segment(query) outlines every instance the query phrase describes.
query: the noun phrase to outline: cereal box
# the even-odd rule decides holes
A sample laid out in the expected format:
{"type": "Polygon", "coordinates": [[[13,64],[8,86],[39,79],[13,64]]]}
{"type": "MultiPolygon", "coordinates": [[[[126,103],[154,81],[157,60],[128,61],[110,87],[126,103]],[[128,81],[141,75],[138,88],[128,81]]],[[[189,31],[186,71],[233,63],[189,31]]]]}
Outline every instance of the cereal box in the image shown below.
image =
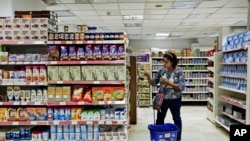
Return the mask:
{"type": "Polygon", "coordinates": [[[111,87],[113,88],[112,95],[112,100],[115,101],[119,100],[123,100],[125,96],[125,89],[126,88],[122,87],[114,86],[116,87],[111,87]]]}
{"type": "Polygon", "coordinates": [[[92,71],[93,73],[93,66],[86,66],[88,65],[84,66],[86,65],[82,66],[81,71],[81,76],[83,81],[89,80],[93,80],[92,71]]]}
{"type": "Polygon", "coordinates": [[[103,88],[101,87],[92,87],[92,93],[93,101],[103,101],[104,99],[104,95],[103,88]]]}
{"type": "Polygon", "coordinates": [[[44,107],[37,107],[36,110],[37,116],[37,120],[47,120],[47,109],[44,107]]]}
{"type": "Polygon", "coordinates": [[[18,115],[17,110],[16,108],[9,108],[7,109],[8,113],[7,118],[8,116],[8,121],[16,121],[18,119],[18,115]]]}
{"type": "Polygon", "coordinates": [[[0,121],[6,121],[8,118],[8,113],[7,108],[0,108],[0,121]]]}
{"type": "Polygon", "coordinates": [[[58,79],[58,66],[48,66],[48,79],[49,81],[53,80],[57,81],[58,79]]]}
{"type": "Polygon", "coordinates": [[[69,74],[70,67],[68,66],[59,66],[58,68],[59,72],[58,76],[60,81],[70,80],[70,76],[69,78],[70,74],[69,76],[70,72],[69,74]]]}
{"type": "Polygon", "coordinates": [[[79,66],[70,66],[70,80],[74,80],[73,81],[77,80],[81,80],[81,67],[79,66]]]}
{"type": "Polygon", "coordinates": [[[105,80],[103,76],[103,66],[93,66],[93,72],[92,76],[94,81],[96,81],[105,80]]]}
{"type": "Polygon", "coordinates": [[[26,110],[27,115],[27,119],[33,121],[31,120],[36,120],[37,118],[36,108],[31,107],[27,107],[26,110]]]}

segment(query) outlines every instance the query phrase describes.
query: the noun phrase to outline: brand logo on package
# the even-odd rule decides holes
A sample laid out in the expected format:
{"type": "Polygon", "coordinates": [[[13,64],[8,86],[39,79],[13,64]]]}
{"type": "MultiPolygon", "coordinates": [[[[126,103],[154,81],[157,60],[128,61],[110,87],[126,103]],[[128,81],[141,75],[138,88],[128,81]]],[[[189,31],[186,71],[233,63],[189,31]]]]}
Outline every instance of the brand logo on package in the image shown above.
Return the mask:
{"type": "Polygon", "coordinates": [[[250,125],[231,125],[230,128],[230,141],[249,141],[250,135],[250,125]]]}

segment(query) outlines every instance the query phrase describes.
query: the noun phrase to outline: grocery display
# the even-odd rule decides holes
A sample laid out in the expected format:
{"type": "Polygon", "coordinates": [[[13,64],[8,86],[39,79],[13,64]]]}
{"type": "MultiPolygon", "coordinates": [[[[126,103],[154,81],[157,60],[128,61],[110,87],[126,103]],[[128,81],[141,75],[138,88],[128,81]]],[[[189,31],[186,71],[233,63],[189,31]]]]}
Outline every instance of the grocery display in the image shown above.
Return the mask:
{"type": "MultiPolygon", "coordinates": [[[[207,52],[205,51],[187,49],[184,49],[180,50],[168,50],[176,53],[177,57],[179,61],[178,66],[182,69],[185,76],[186,81],[186,85],[185,90],[181,93],[183,93],[183,101],[185,101],[202,102],[207,101],[207,97],[210,97],[209,92],[207,88],[208,84],[208,72],[209,72],[207,68],[208,62],[207,52]]],[[[152,57],[152,76],[154,77],[158,70],[162,68],[163,68],[162,59],[162,57],[152,57]]],[[[159,87],[159,83],[157,86],[153,86],[152,88],[152,92],[153,96],[158,93],[159,87]]],[[[159,51],[158,53],[153,52],[152,56],[156,56],[157,53],[158,55],[158,56],[162,56],[164,51],[159,51]]]]}
{"type": "Polygon", "coordinates": [[[25,128],[32,130],[32,136],[22,137],[22,131],[21,127],[6,130],[6,138],[11,139],[24,140],[24,138],[28,140],[40,139],[57,140],[73,139],[78,140],[127,140],[127,135],[129,106],[127,102],[129,95],[128,87],[129,81],[126,74],[125,48],[128,41],[123,38],[123,40],[105,40],[105,42],[99,42],[82,40],[81,43],[74,41],[41,42],[38,44],[34,44],[38,41],[26,42],[19,44],[14,44],[18,42],[1,41],[1,84],[1,95],[0,100],[1,126],[12,126],[21,125],[25,128]],[[49,125],[64,126],[86,126],[89,130],[85,130],[78,132],[80,130],[65,132],[55,131],[48,127],[49,125]],[[14,49],[23,44],[26,45],[25,49],[19,51],[19,53],[15,53],[14,49]],[[97,130],[90,130],[93,125],[97,130]],[[40,124],[44,129],[37,128],[40,124]],[[37,49],[31,53],[32,48],[37,49]],[[11,132],[9,137],[7,132],[11,132]]]}
{"type": "Polygon", "coordinates": [[[247,60],[249,60],[249,52],[248,48],[249,32],[247,31],[227,37],[227,41],[221,48],[222,51],[217,55],[219,57],[215,63],[219,69],[214,76],[219,78],[218,82],[218,86],[215,87],[215,90],[218,91],[217,97],[215,103],[216,108],[215,117],[216,115],[215,121],[217,124],[223,127],[227,130],[230,131],[229,125],[235,125],[248,124],[250,123],[249,118],[250,120],[249,109],[249,102],[250,98],[248,92],[249,94],[249,81],[246,79],[249,74],[248,69],[249,69],[249,65],[247,60]]]}

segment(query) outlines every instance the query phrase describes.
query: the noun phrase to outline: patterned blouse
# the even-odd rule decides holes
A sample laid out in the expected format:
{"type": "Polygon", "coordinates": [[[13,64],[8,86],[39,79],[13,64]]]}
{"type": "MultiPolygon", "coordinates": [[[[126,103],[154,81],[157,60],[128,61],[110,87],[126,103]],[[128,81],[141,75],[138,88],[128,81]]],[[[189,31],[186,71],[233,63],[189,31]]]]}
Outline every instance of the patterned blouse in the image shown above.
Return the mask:
{"type": "Polygon", "coordinates": [[[153,79],[154,85],[157,85],[160,81],[160,86],[159,93],[161,93],[165,94],[165,99],[177,99],[182,97],[182,92],[185,88],[185,78],[183,72],[180,68],[178,68],[172,72],[170,73],[165,70],[165,68],[159,70],[153,79]],[[163,85],[162,82],[162,80],[164,77],[168,79],[171,82],[178,85],[180,90],[181,91],[174,90],[172,87],[163,85]]]}

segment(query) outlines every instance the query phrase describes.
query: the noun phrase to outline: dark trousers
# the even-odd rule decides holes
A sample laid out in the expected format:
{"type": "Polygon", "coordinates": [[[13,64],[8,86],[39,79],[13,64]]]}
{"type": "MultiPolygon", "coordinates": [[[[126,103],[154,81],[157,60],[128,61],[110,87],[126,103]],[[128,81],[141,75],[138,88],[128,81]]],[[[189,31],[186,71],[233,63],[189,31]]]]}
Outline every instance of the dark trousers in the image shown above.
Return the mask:
{"type": "Polygon", "coordinates": [[[177,140],[181,140],[182,125],[182,121],[180,113],[181,106],[182,100],[181,98],[177,99],[170,99],[164,100],[161,107],[161,111],[159,111],[157,112],[157,116],[156,123],[157,125],[164,124],[164,120],[166,116],[168,110],[169,108],[172,115],[173,120],[175,125],[178,126],[179,130],[177,137],[177,140]]]}

